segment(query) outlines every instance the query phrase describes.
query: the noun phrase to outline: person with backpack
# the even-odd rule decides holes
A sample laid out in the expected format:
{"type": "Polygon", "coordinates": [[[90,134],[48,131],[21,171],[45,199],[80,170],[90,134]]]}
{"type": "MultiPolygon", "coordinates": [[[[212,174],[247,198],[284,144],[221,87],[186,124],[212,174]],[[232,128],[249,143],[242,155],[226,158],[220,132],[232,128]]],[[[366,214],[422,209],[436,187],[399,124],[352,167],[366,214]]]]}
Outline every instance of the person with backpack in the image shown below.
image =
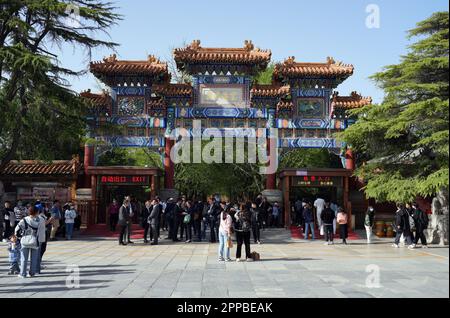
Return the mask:
{"type": "Polygon", "coordinates": [[[70,203],[69,207],[70,208],[65,211],[65,220],[66,234],[66,238],[67,240],[71,240],[72,238],[75,220],[77,213],[73,204],[71,203],[70,203]]]}
{"type": "Polygon", "coordinates": [[[252,229],[254,241],[255,244],[261,244],[260,239],[260,230],[262,221],[260,213],[260,211],[257,207],[256,203],[252,203],[252,205],[250,211],[251,215],[252,229]]]}
{"type": "Polygon", "coordinates": [[[250,232],[252,227],[251,220],[251,214],[249,210],[248,206],[244,206],[240,211],[235,214],[236,224],[235,230],[236,234],[237,243],[236,258],[236,262],[241,262],[241,255],[242,245],[245,244],[246,261],[250,263],[253,259],[251,258],[250,237],[250,232]]]}
{"type": "Polygon", "coordinates": [[[219,256],[219,263],[224,261],[229,262],[231,261],[230,254],[230,249],[232,244],[231,242],[231,238],[233,222],[231,217],[227,209],[221,212],[220,216],[219,235],[219,248],[218,252],[219,256]],[[225,253],[224,252],[225,248],[225,253]]]}
{"type": "Polygon", "coordinates": [[[427,241],[424,232],[428,227],[429,222],[429,218],[427,214],[423,211],[420,208],[417,203],[413,203],[412,206],[413,212],[413,216],[415,223],[416,233],[414,242],[416,246],[418,244],[420,239],[422,246],[422,248],[428,248],[427,241]]]}
{"type": "Polygon", "coordinates": [[[410,229],[411,239],[414,243],[415,240],[415,232],[416,230],[414,216],[414,211],[411,204],[410,203],[406,203],[405,206],[405,208],[408,214],[408,220],[410,225],[410,229]]]}
{"type": "Polygon", "coordinates": [[[341,240],[342,238],[342,243],[346,245],[347,245],[348,232],[348,228],[347,223],[348,225],[348,216],[344,209],[341,207],[339,207],[338,209],[337,220],[338,225],[339,223],[340,235],[341,240]]]}
{"type": "Polygon", "coordinates": [[[34,205],[29,208],[29,216],[26,217],[19,222],[15,229],[15,236],[20,237],[21,249],[21,257],[20,274],[17,276],[21,278],[30,277],[34,277],[41,270],[37,268],[38,262],[40,242],[45,241],[45,224],[38,215],[38,211],[34,205]],[[30,258],[30,265],[28,274],[27,275],[28,261],[30,258]]]}
{"type": "Polygon", "coordinates": [[[402,235],[404,236],[408,246],[408,249],[412,249],[415,247],[412,241],[410,232],[410,228],[409,215],[406,209],[404,204],[400,203],[397,203],[397,208],[395,222],[396,231],[396,235],[393,247],[397,248],[399,247],[400,239],[402,235]]]}
{"type": "Polygon", "coordinates": [[[326,244],[324,245],[332,245],[334,244],[333,239],[334,241],[333,226],[333,222],[335,218],[335,213],[330,207],[330,203],[326,201],[325,208],[320,215],[321,220],[324,228],[326,244]]]}
{"type": "Polygon", "coordinates": [[[312,205],[309,203],[307,201],[303,209],[303,216],[305,227],[305,232],[304,239],[307,240],[309,239],[309,229],[311,230],[312,238],[313,242],[315,239],[314,219],[312,205]]]}
{"type": "Polygon", "coordinates": [[[369,206],[366,212],[365,216],[364,225],[366,230],[367,240],[367,244],[369,244],[371,243],[372,231],[374,223],[375,211],[374,207],[373,206],[369,206]]]}

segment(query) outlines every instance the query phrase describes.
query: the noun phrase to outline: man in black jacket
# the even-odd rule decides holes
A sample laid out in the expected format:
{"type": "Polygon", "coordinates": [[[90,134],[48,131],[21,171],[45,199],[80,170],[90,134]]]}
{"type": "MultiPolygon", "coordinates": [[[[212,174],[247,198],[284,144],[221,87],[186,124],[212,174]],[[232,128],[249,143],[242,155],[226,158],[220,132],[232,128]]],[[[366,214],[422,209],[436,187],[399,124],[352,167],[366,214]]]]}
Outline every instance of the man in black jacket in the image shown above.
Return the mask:
{"type": "Polygon", "coordinates": [[[128,225],[131,218],[129,212],[128,208],[129,206],[129,201],[124,199],[123,204],[119,210],[119,219],[118,223],[121,228],[120,229],[119,241],[119,245],[126,245],[125,241],[128,230],[128,225]]]}
{"type": "Polygon", "coordinates": [[[153,237],[153,243],[152,241],[151,245],[158,245],[158,241],[159,235],[158,236],[159,231],[160,217],[161,211],[161,207],[160,203],[158,199],[156,199],[152,201],[152,210],[149,217],[148,216],[148,221],[150,224],[151,230],[150,228],[151,234],[152,239],[153,237]]]}
{"type": "Polygon", "coordinates": [[[415,245],[417,245],[419,241],[420,240],[421,240],[422,248],[427,248],[427,241],[424,232],[428,227],[429,222],[429,218],[427,214],[423,211],[420,208],[417,203],[413,203],[412,205],[413,211],[413,216],[415,224],[416,232],[415,241],[415,245]]]}
{"type": "Polygon", "coordinates": [[[395,241],[393,245],[393,247],[398,248],[401,236],[403,235],[407,243],[409,249],[413,249],[414,247],[411,237],[411,232],[409,220],[409,215],[406,209],[404,204],[398,203],[397,205],[396,218],[395,222],[396,226],[396,234],[395,241]]]}
{"type": "Polygon", "coordinates": [[[210,243],[216,243],[217,238],[218,226],[217,222],[218,220],[218,215],[219,215],[221,211],[221,207],[220,206],[217,202],[215,198],[212,198],[212,200],[209,211],[208,212],[208,217],[210,229],[210,243]]]}
{"type": "Polygon", "coordinates": [[[176,234],[174,234],[175,220],[175,214],[174,216],[176,203],[174,202],[173,198],[169,198],[166,203],[166,207],[164,213],[164,218],[166,219],[166,223],[168,227],[168,237],[165,239],[173,240],[173,239],[176,234]]]}
{"type": "Polygon", "coordinates": [[[324,227],[325,237],[326,241],[325,245],[333,245],[334,234],[333,231],[333,222],[335,218],[335,213],[330,207],[330,202],[326,202],[324,211],[320,215],[322,223],[324,227]]]}
{"type": "Polygon", "coordinates": [[[143,209],[142,216],[141,224],[144,229],[144,243],[148,243],[148,236],[150,228],[150,223],[149,225],[148,219],[152,211],[153,206],[152,205],[150,200],[149,200],[145,202],[145,208],[143,209]]]}

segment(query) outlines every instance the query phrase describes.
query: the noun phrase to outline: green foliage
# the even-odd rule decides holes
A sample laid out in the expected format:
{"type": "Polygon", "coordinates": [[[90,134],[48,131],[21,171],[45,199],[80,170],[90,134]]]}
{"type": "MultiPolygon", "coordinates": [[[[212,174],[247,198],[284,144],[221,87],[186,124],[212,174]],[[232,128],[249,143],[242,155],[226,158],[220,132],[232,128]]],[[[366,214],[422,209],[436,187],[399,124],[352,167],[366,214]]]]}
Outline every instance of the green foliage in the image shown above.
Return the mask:
{"type": "Polygon", "coordinates": [[[266,84],[267,85],[272,84],[273,73],[275,68],[275,64],[274,63],[270,63],[268,67],[263,71],[258,74],[255,78],[255,82],[258,84],[262,85],[266,84]]]}
{"type": "MultiPolygon", "coordinates": [[[[217,193],[227,195],[231,198],[235,199],[253,197],[260,193],[264,188],[263,184],[264,178],[260,173],[259,164],[244,163],[240,164],[236,163],[203,163],[181,163],[175,165],[175,183],[178,190],[190,196],[194,195],[202,197],[217,193]]],[[[225,162],[225,154],[227,150],[223,144],[222,153],[222,162],[225,162]]],[[[248,162],[248,147],[244,152],[244,162],[248,162]]],[[[202,141],[202,152],[209,142],[207,141],[202,141]]],[[[236,157],[236,145],[234,144],[233,156],[236,157]]],[[[193,150],[191,146],[191,162],[193,158],[193,150]]]]}
{"type": "Polygon", "coordinates": [[[81,152],[81,143],[85,134],[87,105],[79,96],[70,90],[67,77],[82,75],[84,71],[79,72],[65,68],[61,64],[57,54],[50,52],[50,48],[58,48],[64,43],[82,50],[90,55],[91,49],[99,47],[114,48],[117,44],[95,38],[94,33],[104,33],[120,19],[111,3],[98,0],[77,0],[73,1],[53,0],[38,1],[34,0],[0,0],[0,112],[2,116],[2,122],[0,126],[0,169],[12,159],[54,159],[70,158],[72,154],[81,152]],[[78,6],[80,15],[79,25],[75,26],[68,23],[68,4],[78,6]]]}
{"type": "Polygon", "coordinates": [[[98,166],[125,166],[148,167],[156,167],[161,169],[163,168],[160,154],[153,152],[148,149],[144,148],[114,148],[101,155],[98,161],[98,166]]]}
{"type": "Polygon", "coordinates": [[[372,78],[387,93],[382,105],[373,105],[355,111],[351,114],[358,117],[358,122],[337,136],[355,148],[359,167],[355,173],[367,181],[365,192],[367,196],[382,201],[412,201],[418,196],[433,196],[442,189],[448,189],[449,131],[449,44],[448,30],[449,22],[448,12],[437,12],[428,19],[417,24],[417,27],[409,32],[409,38],[420,36],[420,40],[410,46],[408,54],[402,57],[400,64],[387,66],[383,72],[375,74],[372,78]]]}
{"type": "Polygon", "coordinates": [[[297,149],[292,151],[291,151],[282,156],[279,165],[279,171],[288,168],[342,168],[342,163],[338,156],[332,154],[326,149],[297,149]]]}

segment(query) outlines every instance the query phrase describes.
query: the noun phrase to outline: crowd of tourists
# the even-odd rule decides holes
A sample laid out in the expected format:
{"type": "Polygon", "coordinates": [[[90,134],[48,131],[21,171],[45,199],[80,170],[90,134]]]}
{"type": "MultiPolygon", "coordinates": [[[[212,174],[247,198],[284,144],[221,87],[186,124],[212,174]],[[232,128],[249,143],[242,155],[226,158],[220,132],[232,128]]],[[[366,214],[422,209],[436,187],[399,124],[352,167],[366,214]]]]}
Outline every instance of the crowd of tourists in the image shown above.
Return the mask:
{"type": "MultiPolygon", "coordinates": [[[[298,199],[293,206],[293,211],[295,215],[294,222],[297,226],[303,230],[304,240],[309,240],[310,234],[312,241],[316,239],[315,228],[319,231],[321,236],[325,237],[325,245],[334,245],[333,241],[337,231],[337,227],[339,227],[339,234],[343,244],[347,245],[348,233],[348,216],[345,210],[333,202],[325,200],[319,197],[313,202],[306,199],[302,200],[298,199]]],[[[427,241],[424,232],[428,227],[429,218],[427,213],[420,209],[417,203],[406,204],[398,203],[394,222],[394,230],[396,234],[393,247],[398,248],[401,242],[406,242],[405,246],[411,249],[416,248],[420,242],[423,248],[427,248],[427,241]]],[[[375,219],[375,210],[373,206],[369,206],[365,214],[364,223],[368,244],[372,243],[373,230],[375,219]]]]}
{"type": "Polygon", "coordinates": [[[14,208],[10,202],[6,201],[0,215],[0,235],[3,242],[8,244],[9,260],[10,266],[9,275],[17,275],[21,278],[30,277],[41,274],[43,268],[42,259],[47,248],[47,241],[57,241],[57,235],[62,235],[68,240],[72,239],[74,228],[79,229],[81,223],[74,204],[68,203],[61,207],[60,201],[55,200],[51,206],[40,201],[25,204],[19,201],[14,208]]]}
{"type": "MultiPolygon", "coordinates": [[[[218,253],[220,261],[231,261],[230,251],[233,246],[233,234],[237,243],[236,250],[236,261],[252,261],[257,257],[257,253],[251,251],[250,241],[252,237],[255,244],[261,244],[261,232],[267,228],[280,226],[281,209],[278,203],[270,204],[266,198],[260,195],[252,202],[239,203],[223,202],[214,197],[204,201],[194,199],[190,200],[183,196],[177,199],[170,198],[163,202],[159,197],[146,201],[143,208],[134,198],[128,196],[124,198],[120,206],[115,199],[108,208],[110,230],[114,232],[119,225],[119,245],[132,244],[132,224],[138,218],[143,229],[143,239],[145,244],[158,245],[162,231],[167,233],[166,240],[188,243],[206,241],[219,244],[218,253]],[[242,246],[245,246],[245,260],[242,256],[242,246]]],[[[10,267],[9,274],[24,278],[39,275],[43,268],[42,259],[47,248],[47,241],[56,241],[59,234],[67,240],[72,240],[74,229],[80,229],[81,221],[74,204],[68,203],[61,207],[60,201],[55,200],[51,206],[39,201],[32,204],[24,204],[19,201],[15,207],[7,200],[0,214],[0,237],[8,246],[10,267]]],[[[318,232],[325,240],[325,245],[333,245],[337,229],[343,244],[347,244],[348,234],[348,216],[345,210],[335,203],[318,197],[313,201],[299,199],[293,204],[294,224],[303,230],[304,240],[315,240],[318,232]]],[[[415,249],[420,241],[423,248],[428,247],[424,232],[428,227],[428,214],[420,209],[417,203],[399,204],[395,215],[394,228],[396,234],[393,247],[398,248],[403,240],[409,249],[415,249]]],[[[365,215],[364,221],[368,245],[372,242],[374,221],[376,212],[373,206],[369,206],[365,215]]]]}
{"type": "Polygon", "coordinates": [[[241,261],[242,246],[245,245],[245,256],[247,261],[251,261],[250,241],[252,236],[255,244],[261,244],[261,231],[269,227],[279,227],[281,211],[278,203],[270,204],[264,196],[260,195],[252,202],[240,203],[222,202],[213,197],[205,201],[193,199],[189,200],[184,196],[177,199],[169,198],[166,202],[161,201],[159,197],[146,201],[144,207],[140,207],[138,202],[129,196],[125,197],[121,205],[115,199],[108,208],[111,231],[115,231],[119,224],[119,245],[135,244],[131,239],[133,219],[137,213],[140,220],[140,224],[144,230],[143,239],[145,244],[157,245],[161,237],[161,230],[168,232],[166,240],[177,242],[183,241],[187,243],[206,241],[213,243],[219,242],[219,260],[224,261],[231,261],[229,248],[233,245],[232,234],[236,235],[237,248],[236,253],[236,261],[241,261]]]}

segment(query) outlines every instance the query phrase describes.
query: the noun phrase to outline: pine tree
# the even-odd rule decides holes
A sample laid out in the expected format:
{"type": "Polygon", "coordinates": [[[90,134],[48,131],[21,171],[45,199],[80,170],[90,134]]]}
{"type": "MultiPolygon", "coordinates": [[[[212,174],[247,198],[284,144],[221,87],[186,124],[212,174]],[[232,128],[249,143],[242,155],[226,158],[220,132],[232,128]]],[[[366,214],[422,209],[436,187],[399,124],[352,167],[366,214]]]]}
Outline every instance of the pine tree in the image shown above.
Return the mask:
{"type": "Polygon", "coordinates": [[[116,23],[121,17],[115,13],[116,8],[110,3],[99,0],[0,0],[0,115],[0,171],[10,160],[23,158],[48,159],[61,158],[79,150],[85,127],[85,117],[87,106],[79,96],[70,90],[69,77],[82,75],[84,71],[80,72],[62,67],[59,57],[54,50],[64,44],[70,44],[76,49],[84,50],[90,57],[91,49],[100,47],[115,48],[116,43],[95,38],[94,33],[107,33],[108,28],[116,23]]]}
{"type": "Polygon", "coordinates": [[[411,45],[406,55],[402,56],[400,64],[387,66],[383,71],[374,75],[373,79],[385,92],[385,98],[381,105],[373,105],[356,111],[352,114],[358,117],[358,122],[338,136],[352,146],[357,156],[358,169],[355,174],[367,182],[365,189],[366,196],[381,201],[395,201],[404,202],[414,200],[417,196],[432,197],[441,191],[448,193],[449,161],[449,21],[448,12],[437,12],[427,19],[417,24],[416,28],[409,31],[409,38],[418,38],[417,42],[411,45]]]}

